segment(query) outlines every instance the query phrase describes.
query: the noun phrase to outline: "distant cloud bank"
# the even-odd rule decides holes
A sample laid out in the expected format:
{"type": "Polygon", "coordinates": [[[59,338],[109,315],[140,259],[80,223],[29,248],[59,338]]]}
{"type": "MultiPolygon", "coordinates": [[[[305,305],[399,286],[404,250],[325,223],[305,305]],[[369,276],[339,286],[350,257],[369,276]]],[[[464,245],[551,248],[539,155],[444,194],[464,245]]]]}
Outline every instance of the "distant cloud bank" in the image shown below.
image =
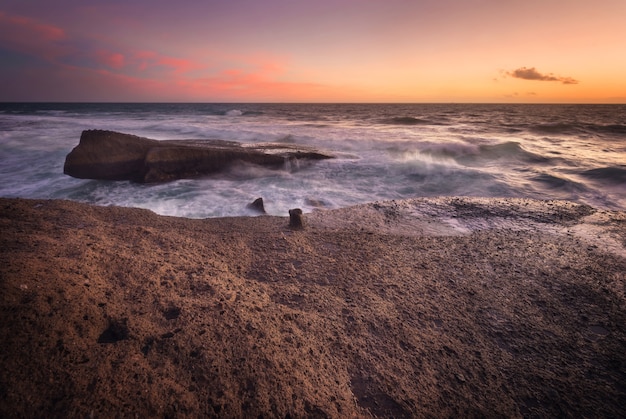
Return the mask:
{"type": "Polygon", "coordinates": [[[511,77],[527,80],[544,81],[553,81],[560,82],[564,84],[578,84],[579,82],[571,77],[557,76],[551,73],[547,74],[543,74],[538,71],[533,67],[529,68],[525,67],[522,67],[515,70],[505,73],[511,77]]]}

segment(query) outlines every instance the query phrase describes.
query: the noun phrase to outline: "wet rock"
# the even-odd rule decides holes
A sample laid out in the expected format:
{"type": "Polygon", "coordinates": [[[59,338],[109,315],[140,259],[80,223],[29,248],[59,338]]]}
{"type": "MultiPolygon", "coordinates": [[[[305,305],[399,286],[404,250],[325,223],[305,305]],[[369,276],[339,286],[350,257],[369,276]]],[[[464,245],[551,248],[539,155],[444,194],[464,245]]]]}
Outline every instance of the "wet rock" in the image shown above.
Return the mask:
{"type": "Polygon", "coordinates": [[[252,210],[261,214],[266,214],[265,208],[264,207],[264,203],[262,198],[257,198],[256,200],[251,203],[247,205],[247,208],[252,210]]]}
{"type": "Polygon", "coordinates": [[[64,173],[76,178],[110,180],[128,180],[140,182],[161,182],[184,178],[193,178],[225,170],[237,162],[242,162],[277,169],[283,168],[286,164],[303,159],[314,160],[333,158],[331,155],[309,147],[295,145],[266,143],[250,144],[219,140],[168,140],[160,141],[112,131],[100,130],[87,130],[82,133],[79,144],[67,155],[64,166],[64,173]]]}
{"type": "Polygon", "coordinates": [[[291,209],[289,210],[289,214],[290,218],[289,227],[295,229],[303,229],[304,227],[303,217],[303,213],[301,209],[297,208],[298,209],[291,209]]]}

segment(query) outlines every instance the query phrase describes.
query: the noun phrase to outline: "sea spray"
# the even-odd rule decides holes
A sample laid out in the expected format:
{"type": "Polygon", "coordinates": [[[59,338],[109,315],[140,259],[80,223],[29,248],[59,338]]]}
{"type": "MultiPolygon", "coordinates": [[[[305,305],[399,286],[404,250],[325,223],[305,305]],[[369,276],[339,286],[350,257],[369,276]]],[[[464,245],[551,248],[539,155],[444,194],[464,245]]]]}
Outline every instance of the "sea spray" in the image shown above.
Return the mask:
{"type": "Polygon", "coordinates": [[[306,213],[321,208],[338,208],[372,201],[430,196],[464,196],[550,198],[566,199],[608,209],[626,209],[626,105],[557,105],[369,104],[20,104],[0,104],[0,196],[15,197],[69,199],[101,205],[137,206],[162,214],[199,218],[222,216],[252,215],[246,207],[256,198],[263,197],[267,213],[284,216],[289,208],[302,208],[306,213]],[[108,129],[156,139],[223,139],[247,143],[278,142],[307,145],[333,152],[338,159],[301,166],[287,166],[280,170],[235,166],[225,173],[155,185],[142,185],[134,183],[79,180],[63,175],[63,159],[78,142],[81,132],[87,129],[108,129]]]}

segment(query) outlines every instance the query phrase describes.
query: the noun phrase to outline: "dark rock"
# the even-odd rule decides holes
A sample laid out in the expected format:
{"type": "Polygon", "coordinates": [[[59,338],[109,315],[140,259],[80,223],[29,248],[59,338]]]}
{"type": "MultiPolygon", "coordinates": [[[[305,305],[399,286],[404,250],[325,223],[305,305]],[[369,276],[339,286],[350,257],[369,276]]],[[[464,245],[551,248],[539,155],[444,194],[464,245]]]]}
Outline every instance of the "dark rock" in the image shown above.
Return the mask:
{"type": "Polygon", "coordinates": [[[180,315],[182,310],[178,307],[171,307],[169,308],[163,312],[164,317],[168,320],[172,320],[177,319],[180,315]]]}
{"type": "Polygon", "coordinates": [[[244,162],[277,169],[284,167],[287,162],[300,159],[315,160],[333,158],[333,156],[308,147],[286,144],[263,143],[259,144],[248,144],[219,140],[176,140],[160,141],[112,131],[98,130],[87,130],[82,133],[79,144],[65,158],[64,173],[77,178],[109,180],[130,180],[140,182],[161,182],[184,178],[192,178],[225,170],[236,162],[244,162]]]}
{"type": "Polygon", "coordinates": [[[112,343],[116,343],[122,340],[128,339],[129,335],[129,330],[127,324],[127,318],[124,318],[120,320],[113,319],[109,319],[109,323],[107,329],[104,330],[98,338],[97,342],[107,344],[112,343]]]}
{"type": "Polygon", "coordinates": [[[264,207],[264,203],[262,198],[257,198],[256,200],[251,203],[247,205],[247,208],[259,213],[263,214],[267,214],[264,207]]]}
{"type": "Polygon", "coordinates": [[[303,213],[301,209],[297,208],[298,209],[291,209],[289,210],[289,214],[290,218],[289,227],[295,229],[303,229],[304,227],[303,217],[303,213]]]}
{"type": "Polygon", "coordinates": [[[82,133],[79,145],[72,150],[66,157],[64,168],[64,173],[74,177],[113,180],[123,180],[140,177],[142,170],[146,153],[150,148],[158,146],[158,141],[150,139],[108,131],[88,130],[82,133]]]}

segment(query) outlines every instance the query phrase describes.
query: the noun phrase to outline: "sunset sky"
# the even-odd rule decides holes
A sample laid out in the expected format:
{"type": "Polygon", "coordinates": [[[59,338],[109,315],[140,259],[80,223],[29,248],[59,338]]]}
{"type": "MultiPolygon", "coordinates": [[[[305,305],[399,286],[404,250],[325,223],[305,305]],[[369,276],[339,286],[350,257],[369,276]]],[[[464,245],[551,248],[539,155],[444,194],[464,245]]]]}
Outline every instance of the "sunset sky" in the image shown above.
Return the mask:
{"type": "Polygon", "coordinates": [[[0,0],[0,101],[243,102],[539,102],[626,103],[626,0],[273,0],[0,0]]]}

